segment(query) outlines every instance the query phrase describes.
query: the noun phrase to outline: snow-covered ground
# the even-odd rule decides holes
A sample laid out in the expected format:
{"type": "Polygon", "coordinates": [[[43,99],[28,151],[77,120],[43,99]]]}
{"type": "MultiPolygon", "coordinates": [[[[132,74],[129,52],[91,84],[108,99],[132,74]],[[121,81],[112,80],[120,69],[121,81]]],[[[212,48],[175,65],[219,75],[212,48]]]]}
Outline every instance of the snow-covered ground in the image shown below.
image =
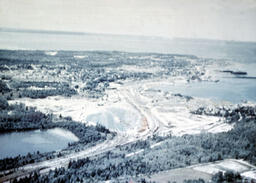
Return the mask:
{"type": "MultiPolygon", "coordinates": [[[[93,156],[107,151],[116,150],[116,147],[132,142],[145,139],[149,136],[155,135],[166,136],[164,135],[180,136],[185,134],[216,133],[232,130],[233,125],[224,122],[224,118],[215,116],[197,115],[191,112],[196,110],[200,107],[214,109],[220,106],[232,106],[233,99],[239,102],[243,99],[255,99],[253,80],[234,80],[235,76],[229,73],[220,72],[225,70],[242,71],[247,71],[249,76],[255,77],[253,69],[255,65],[251,64],[249,69],[245,64],[230,63],[226,61],[219,61],[212,59],[205,60],[200,58],[185,56],[160,55],[150,54],[146,55],[123,53],[74,53],[70,55],[60,51],[48,51],[43,53],[44,57],[39,57],[40,63],[25,65],[19,63],[15,65],[8,66],[9,70],[4,74],[11,77],[14,82],[7,80],[7,85],[12,84],[14,90],[19,83],[31,81],[36,82],[52,82],[51,85],[40,88],[35,85],[20,87],[20,92],[24,89],[35,91],[57,89],[60,85],[79,92],[71,97],[59,96],[52,96],[42,99],[16,98],[8,103],[23,103],[27,106],[32,106],[45,113],[63,117],[70,117],[75,121],[91,125],[101,124],[118,134],[112,139],[109,139],[90,148],[58,158],[20,167],[17,171],[28,172],[39,169],[45,172],[58,167],[67,166],[69,161],[93,156]],[[91,97],[90,92],[96,95],[96,98],[91,97]],[[102,92],[99,96],[97,92],[102,92]]],[[[205,164],[192,167],[190,169],[207,175],[226,170],[240,171],[246,177],[255,177],[255,169],[248,164],[235,160],[226,160],[221,162],[205,164]]],[[[128,152],[124,157],[131,158],[145,152],[144,148],[128,152]]],[[[150,148],[157,149],[162,142],[151,144],[150,148]]]]}
{"type": "Polygon", "coordinates": [[[45,54],[47,55],[54,56],[59,52],[55,51],[46,51],[45,54]]]}
{"type": "Polygon", "coordinates": [[[246,162],[247,161],[232,159],[225,159],[227,160],[218,161],[213,163],[209,163],[200,165],[196,165],[192,167],[192,169],[207,173],[211,174],[215,174],[219,172],[219,171],[224,172],[229,171],[238,172],[242,175],[246,177],[249,177],[253,178],[253,176],[256,177],[255,171],[256,167],[246,162]]]}
{"type": "Polygon", "coordinates": [[[241,174],[242,176],[252,179],[256,180],[256,170],[251,170],[253,171],[247,171],[241,174]]]}
{"type": "Polygon", "coordinates": [[[130,82],[123,86],[119,86],[114,90],[108,90],[102,99],[91,99],[80,96],[66,97],[58,96],[48,97],[44,99],[35,99],[23,98],[12,101],[12,103],[21,102],[28,106],[34,106],[40,111],[53,114],[64,117],[72,117],[73,120],[91,125],[99,123],[114,131],[132,136],[132,137],[150,135],[156,133],[160,135],[166,135],[170,134],[178,136],[185,134],[196,134],[204,132],[218,133],[232,129],[232,125],[223,122],[223,119],[219,117],[196,115],[190,112],[201,106],[215,105],[215,103],[206,99],[194,98],[188,101],[186,98],[173,95],[173,93],[156,88],[160,85],[163,86],[169,81],[156,82],[148,81],[138,82],[130,82]]]}
{"type": "Polygon", "coordinates": [[[178,182],[176,183],[182,182],[187,179],[197,179],[202,178],[206,181],[210,181],[211,180],[211,176],[221,171],[221,172],[232,171],[240,173],[244,178],[249,179],[255,179],[256,175],[255,166],[253,166],[245,161],[241,160],[231,159],[225,159],[227,160],[223,160],[211,163],[205,163],[191,166],[183,168],[174,169],[166,171],[160,172],[154,175],[151,175],[151,177],[146,179],[153,181],[157,181],[161,180],[161,182],[166,182],[166,183],[170,180],[175,180],[178,182]]]}

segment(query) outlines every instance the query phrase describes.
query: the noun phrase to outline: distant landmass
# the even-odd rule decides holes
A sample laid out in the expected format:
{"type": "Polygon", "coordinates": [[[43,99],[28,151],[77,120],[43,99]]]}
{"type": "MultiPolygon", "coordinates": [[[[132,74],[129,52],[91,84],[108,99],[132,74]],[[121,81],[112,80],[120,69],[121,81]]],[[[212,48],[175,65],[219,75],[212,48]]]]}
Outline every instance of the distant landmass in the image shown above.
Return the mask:
{"type": "Polygon", "coordinates": [[[119,34],[101,33],[92,33],[88,32],[74,31],[64,31],[50,30],[46,30],[28,29],[20,29],[10,28],[0,27],[0,32],[8,32],[25,33],[29,33],[46,34],[52,34],[69,35],[83,35],[100,36],[106,36],[123,37],[127,37],[127,36],[136,38],[144,38],[165,39],[169,39],[167,38],[158,36],[154,36],[136,35],[119,34]]]}
{"type": "Polygon", "coordinates": [[[52,34],[71,35],[83,35],[102,36],[106,36],[123,37],[127,37],[127,36],[136,38],[146,38],[155,39],[172,40],[177,41],[196,42],[200,43],[207,42],[212,42],[235,43],[250,43],[255,44],[255,42],[250,42],[231,40],[221,40],[202,38],[192,38],[178,37],[170,38],[158,36],[154,36],[136,35],[119,34],[101,33],[95,33],[76,31],[63,31],[51,30],[47,30],[27,29],[20,29],[12,28],[0,27],[0,32],[8,32],[27,33],[47,34],[52,34]]]}
{"type": "Polygon", "coordinates": [[[117,51],[136,52],[167,53],[195,55],[199,57],[212,58],[223,58],[234,59],[238,61],[256,61],[256,42],[251,42],[227,41],[223,40],[201,39],[175,38],[169,38],[153,36],[137,35],[131,35],[92,33],[84,32],[62,31],[44,30],[22,29],[6,28],[2,27],[0,30],[0,49],[15,50],[63,50],[86,51],[117,51]]]}
{"type": "Polygon", "coordinates": [[[33,33],[48,34],[66,34],[79,35],[83,35],[86,33],[80,32],[66,31],[62,31],[46,30],[41,30],[27,29],[23,29],[7,28],[0,28],[0,31],[3,32],[12,32],[27,33],[33,33]]]}

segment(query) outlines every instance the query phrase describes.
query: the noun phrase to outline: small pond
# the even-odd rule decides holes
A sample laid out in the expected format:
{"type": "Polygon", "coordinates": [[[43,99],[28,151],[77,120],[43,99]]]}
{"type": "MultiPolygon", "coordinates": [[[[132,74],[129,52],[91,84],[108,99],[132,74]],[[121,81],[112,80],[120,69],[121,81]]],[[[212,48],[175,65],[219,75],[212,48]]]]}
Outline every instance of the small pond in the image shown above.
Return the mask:
{"type": "Polygon", "coordinates": [[[50,129],[42,131],[40,130],[36,130],[21,132],[15,132],[0,134],[0,159],[8,157],[12,157],[20,155],[25,155],[29,152],[31,153],[39,151],[40,153],[60,150],[67,147],[69,142],[74,142],[79,140],[74,134],[67,130],[66,130],[59,128],[53,128],[55,129],[50,129]]]}

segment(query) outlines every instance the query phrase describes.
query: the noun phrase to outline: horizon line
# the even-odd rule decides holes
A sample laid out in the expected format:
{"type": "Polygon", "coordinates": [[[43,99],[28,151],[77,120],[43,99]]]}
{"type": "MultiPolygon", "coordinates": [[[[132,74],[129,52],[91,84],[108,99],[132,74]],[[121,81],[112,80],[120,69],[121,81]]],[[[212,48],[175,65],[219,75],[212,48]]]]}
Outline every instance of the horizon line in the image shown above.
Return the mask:
{"type": "Polygon", "coordinates": [[[105,33],[89,32],[75,31],[55,30],[45,30],[20,28],[14,28],[4,27],[0,27],[0,32],[7,32],[26,33],[33,33],[38,34],[36,33],[45,34],[51,34],[70,35],[83,35],[102,36],[110,36],[121,37],[123,36],[136,37],[140,38],[139,37],[155,39],[175,40],[190,41],[210,41],[223,42],[242,43],[256,43],[256,41],[251,41],[231,40],[214,39],[210,38],[199,38],[179,37],[167,37],[161,36],[147,35],[143,35],[125,34],[121,34],[105,33]]]}

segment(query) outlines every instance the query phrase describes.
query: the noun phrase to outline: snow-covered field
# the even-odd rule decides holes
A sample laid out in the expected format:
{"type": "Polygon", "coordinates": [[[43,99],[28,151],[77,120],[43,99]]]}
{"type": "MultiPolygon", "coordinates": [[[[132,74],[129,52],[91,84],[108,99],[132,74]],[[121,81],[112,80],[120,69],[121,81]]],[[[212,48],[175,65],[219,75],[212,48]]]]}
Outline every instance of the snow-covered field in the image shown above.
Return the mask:
{"type": "MultiPolygon", "coordinates": [[[[98,144],[91,148],[59,158],[32,165],[27,165],[20,169],[28,171],[35,168],[48,167],[45,171],[67,165],[69,161],[91,156],[112,150],[118,146],[145,139],[154,135],[165,136],[169,135],[180,136],[187,134],[214,133],[226,132],[232,129],[234,124],[226,123],[224,117],[205,115],[198,115],[192,112],[200,108],[209,108],[214,110],[220,106],[234,107],[234,102],[255,99],[253,80],[249,80],[240,88],[242,80],[237,81],[237,77],[220,71],[229,70],[239,71],[240,64],[229,65],[228,61],[217,61],[213,59],[203,59],[190,56],[156,55],[152,54],[106,53],[69,53],[53,51],[43,52],[44,58],[37,64],[23,65],[19,63],[12,66],[5,66],[9,68],[4,75],[13,78],[7,82],[7,86],[13,87],[20,93],[7,102],[11,103],[20,103],[34,107],[41,112],[54,115],[54,119],[56,123],[62,118],[71,117],[74,121],[91,125],[101,124],[117,134],[115,138],[98,144]],[[23,97],[22,92],[27,91],[37,96],[36,92],[47,91],[51,92],[52,90],[57,92],[45,97],[23,97]],[[65,91],[76,91],[66,96],[65,91]]],[[[256,175],[243,162],[228,160],[215,164],[208,164],[192,168],[210,175],[221,170],[228,169],[241,172],[252,177],[256,175]]],[[[139,149],[124,156],[128,158],[141,154],[144,150],[139,149]]],[[[162,142],[150,146],[156,149],[162,142]]],[[[252,70],[248,69],[250,76],[254,74],[252,70]]]]}
{"type": "MultiPolygon", "coordinates": [[[[158,79],[154,78],[148,80],[138,81],[127,81],[123,86],[115,83],[110,83],[110,87],[106,91],[106,95],[101,98],[94,99],[81,95],[69,97],[59,96],[52,96],[41,99],[19,98],[9,102],[13,103],[20,102],[26,105],[35,107],[40,111],[64,117],[71,117],[73,120],[91,125],[99,123],[114,131],[121,133],[129,134],[133,136],[149,135],[155,133],[162,135],[166,135],[170,134],[178,136],[185,134],[195,134],[205,132],[209,132],[216,133],[230,130],[233,126],[222,122],[222,118],[209,116],[199,116],[190,113],[199,107],[205,106],[223,104],[223,101],[219,102],[203,98],[195,97],[188,100],[186,97],[176,93],[181,88],[187,86],[187,75],[180,75],[171,77],[158,79]]],[[[205,73],[202,78],[211,82],[217,78],[216,73],[217,64],[215,62],[211,63],[212,68],[206,64],[202,64],[196,63],[195,59],[188,59],[179,57],[175,59],[187,60],[193,64],[196,64],[194,73],[205,73]]],[[[28,71],[28,73],[21,73],[16,72],[15,77],[21,79],[29,78],[36,81],[40,77],[48,81],[52,80],[57,77],[50,71],[43,69],[43,76],[37,72],[41,70],[35,67],[34,71],[28,71]]],[[[153,66],[144,67],[135,65],[123,65],[118,72],[125,70],[131,72],[149,72],[155,74],[164,70],[164,68],[157,66],[155,62],[153,66]]],[[[66,71],[59,71],[62,77],[59,81],[63,81],[65,78],[69,78],[66,71]]],[[[45,88],[30,87],[34,90],[48,89],[53,89],[49,87],[45,88]]],[[[71,83],[77,83],[80,87],[85,84],[78,80],[71,83]]],[[[137,57],[143,59],[148,59],[143,57],[137,57]]],[[[194,81],[195,85],[199,81],[194,81]]]]}
{"type": "Polygon", "coordinates": [[[224,172],[229,171],[238,172],[243,176],[249,178],[255,179],[256,177],[256,173],[255,171],[256,167],[246,162],[247,161],[232,159],[227,159],[225,160],[216,162],[203,165],[196,165],[192,167],[191,168],[195,170],[210,174],[215,174],[219,172],[224,172]]]}
{"type": "Polygon", "coordinates": [[[206,181],[210,181],[211,180],[211,176],[221,171],[221,172],[232,171],[240,173],[243,176],[248,179],[254,179],[256,178],[256,174],[255,169],[256,167],[251,165],[245,161],[241,160],[231,159],[225,159],[227,160],[216,161],[218,162],[200,164],[184,168],[180,168],[167,171],[160,172],[156,174],[151,176],[152,177],[147,179],[154,181],[168,182],[168,180],[170,180],[175,179],[178,183],[183,181],[187,179],[195,179],[202,178],[206,181]]]}
{"type": "Polygon", "coordinates": [[[21,102],[28,106],[34,106],[40,111],[53,114],[64,117],[71,117],[73,120],[91,125],[99,123],[114,131],[121,133],[129,134],[134,137],[134,136],[149,135],[155,133],[162,135],[166,135],[170,134],[178,136],[185,134],[196,134],[206,132],[216,133],[232,129],[232,125],[223,122],[223,119],[219,117],[196,115],[190,112],[199,107],[208,104],[214,105],[214,102],[198,98],[194,98],[187,101],[187,99],[183,97],[173,95],[173,93],[164,91],[158,89],[155,91],[158,85],[163,86],[167,82],[160,83],[156,81],[155,86],[152,81],[145,81],[141,82],[131,82],[124,86],[121,86],[115,90],[108,90],[105,97],[97,100],[79,96],[67,97],[58,96],[48,97],[44,99],[35,99],[23,98],[12,101],[12,103],[21,102]]]}

